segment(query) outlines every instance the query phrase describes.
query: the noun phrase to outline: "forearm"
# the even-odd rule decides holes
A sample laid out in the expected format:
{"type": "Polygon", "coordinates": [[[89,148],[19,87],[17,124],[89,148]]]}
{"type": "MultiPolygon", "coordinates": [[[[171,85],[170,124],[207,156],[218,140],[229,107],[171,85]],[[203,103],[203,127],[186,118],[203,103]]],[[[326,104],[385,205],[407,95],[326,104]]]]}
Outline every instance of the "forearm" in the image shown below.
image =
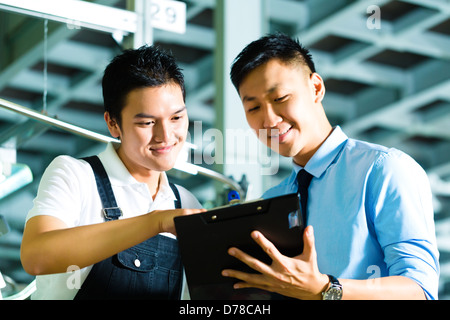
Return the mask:
{"type": "Polygon", "coordinates": [[[157,218],[149,213],[138,217],[113,221],[91,225],[69,228],[57,228],[37,234],[31,230],[24,233],[21,252],[22,263],[26,271],[34,275],[66,272],[69,265],[75,265],[81,268],[91,265],[141,242],[159,233],[159,226],[157,218]]]}
{"type": "Polygon", "coordinates": [[[390,276],[392,277],[387,277],[364,280],[339,279],[339,280],[343,287],[343,295],[342,299],[349,300],[414,300],[425,299],[425,295],[422,288],[415,282],[407,277],[399,276],[390,276]]]}

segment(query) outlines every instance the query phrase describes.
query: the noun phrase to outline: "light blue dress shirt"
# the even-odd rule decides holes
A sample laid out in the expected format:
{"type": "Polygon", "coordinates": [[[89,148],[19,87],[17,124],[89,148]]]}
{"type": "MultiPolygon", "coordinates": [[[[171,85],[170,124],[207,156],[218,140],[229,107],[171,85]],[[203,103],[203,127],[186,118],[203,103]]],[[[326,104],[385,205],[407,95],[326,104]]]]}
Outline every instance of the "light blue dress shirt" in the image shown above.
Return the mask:
{"type": "MultiPolygon", "coordinates": [[[[307,224],[314,227],[315,242],[318,258],[318,265],[320,272],[333,275],[343,279],[369,279],[394,275],[407,277],[417,282],[423,289],[428,299],[438,299],[439,264],[435,233],[431,191],[426,173],[411,157],[398,150],[348,138],[339,127],[335,127],[332,133],[303,168],[314,176],[309,188],[307,224]]],[[[301,167],[294,164],[293,173],[278,185],[265,192],[262,198],[269,198],[280,195],[297,192],[296,176],[301,167]]]]}

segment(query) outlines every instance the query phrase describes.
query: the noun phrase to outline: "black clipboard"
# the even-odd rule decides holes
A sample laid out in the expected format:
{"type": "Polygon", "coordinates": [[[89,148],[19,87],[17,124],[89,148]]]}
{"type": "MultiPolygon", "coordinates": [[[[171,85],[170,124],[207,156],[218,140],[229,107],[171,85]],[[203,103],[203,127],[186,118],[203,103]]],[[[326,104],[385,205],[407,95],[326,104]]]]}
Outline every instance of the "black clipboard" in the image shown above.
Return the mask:
{"type": "Polygon", "coordinates": [[[301,210],[299,206],[299,198],[297,194],[286,195],[213,209],[203,213],[186,216],[181,216],[174,219],[181,255],[185,271],[191,299],[196,300],[257,300],[276,299],[281,297],[263,290],[255,289],[234,289],[232,285],[239,280],[225,277],[221,275],[222,269],[234,269],[252,273],[256,272],[243,263],[228,254],[227,250],[231,247],[236,247],[266,263],[270,264],[271,260],[255,242],[250,235],[252,231],[258,230],[275,245],[282,254],[292,257],[301,254],[303,247],[303,227],[301,210]]]}

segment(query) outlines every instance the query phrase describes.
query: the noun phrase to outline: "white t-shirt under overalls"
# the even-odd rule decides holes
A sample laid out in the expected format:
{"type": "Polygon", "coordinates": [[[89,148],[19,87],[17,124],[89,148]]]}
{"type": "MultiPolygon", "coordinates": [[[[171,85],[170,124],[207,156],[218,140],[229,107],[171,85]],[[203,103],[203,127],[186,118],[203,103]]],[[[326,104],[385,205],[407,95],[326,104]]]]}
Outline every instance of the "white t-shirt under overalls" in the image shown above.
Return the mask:
{"type": "MultiPolygon", "coordinates": [[[[53,216],[63,221],[68,228],[105,222],[101,212],[102,207],[93,172],[90,166],[87,162],[68,156],[57,156],[45,171],[41,180],[37,196],[34,201],[34,205],[28,214],[27,221],[33,217],[41,215],[53,216]]],[[[138,216],[156,210],[174,209],[175,196],[169,185],[166,173],[162,174],[158,193],[153,201],[146,184],[138,182],[128,171],[116,153],[114,144],[109,143],[104,151],[98,155],[109,177],[116,200],[123,213],[122,219],[138,216]]],[[[36,292],[32,295],[32,299],[73,299],[78,291],[79,287],[83,282],[93,266],[89,266],[73,273],[64,273],[36,276],[36,292]]],[[[180,195],[183,208],[201,208],[201,204],[189,191],[182,187],[177,185],[180,195]]],[[[175,237],[166,233],[162,235],[175,237]]]]}

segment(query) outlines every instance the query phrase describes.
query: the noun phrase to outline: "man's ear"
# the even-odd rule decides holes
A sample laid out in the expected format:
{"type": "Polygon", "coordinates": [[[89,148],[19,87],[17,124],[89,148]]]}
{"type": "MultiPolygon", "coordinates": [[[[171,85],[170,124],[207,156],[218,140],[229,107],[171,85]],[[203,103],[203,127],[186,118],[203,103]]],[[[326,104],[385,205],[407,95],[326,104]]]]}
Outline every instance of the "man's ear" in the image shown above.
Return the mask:
{"type": "Polygon", "coordinates": [[[313,93],[315,97],[314,102],[317,103],[321,103],[324,97],[325,93],[325,87],[324,82],[320,75],[317,73],[313,73],[310,78],[312,82],[314,91],[313,93]]]}
{"type": "Polygon", "coordinates": [[[104,113],[104,118],[106,123],[108,127],[108,129],[112,137],[116,138],[120,138],[121,136],[121,131],[119,126],[116,120],[112,118],[111,117],[108,111],[104,113]]]}

